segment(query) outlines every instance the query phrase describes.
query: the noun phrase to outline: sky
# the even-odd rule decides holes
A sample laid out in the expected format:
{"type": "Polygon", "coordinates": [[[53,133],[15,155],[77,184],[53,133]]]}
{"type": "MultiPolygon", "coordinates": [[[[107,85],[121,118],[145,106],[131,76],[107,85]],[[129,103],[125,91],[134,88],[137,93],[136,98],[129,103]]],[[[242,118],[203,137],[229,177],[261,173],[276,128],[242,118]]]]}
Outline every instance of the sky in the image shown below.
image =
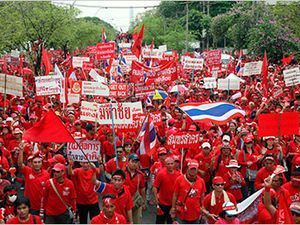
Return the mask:
{"type": "Polygon", "coordinates": [[[73,4],[83,12],[78,16],[82,17],[89,16],[94,17],[98,17],[103,20],[111,24],[116,30],[126,32],[129,28],[131,17],[136,18],[137,14],[142,13],[148,10],[154,8],[143,8],[149,6],[158,6],[161,0],[149,1],[116,1],[112,0],[100,1],[76,0],[52,0],[53,3],[64,4],[73,4]],[[125,7],[123,8],[109,8],[110,7],[125,7]],[[100,8],[96,6],[105,7],[109,7],[107,8],[100,8]],[[135,7],[143,7],[141,8],[134,8],[135,7]],[[130,9],[131,5],[133,8],[130,9]],[[87,6],[89,7],[82,7],[87,6]]]}

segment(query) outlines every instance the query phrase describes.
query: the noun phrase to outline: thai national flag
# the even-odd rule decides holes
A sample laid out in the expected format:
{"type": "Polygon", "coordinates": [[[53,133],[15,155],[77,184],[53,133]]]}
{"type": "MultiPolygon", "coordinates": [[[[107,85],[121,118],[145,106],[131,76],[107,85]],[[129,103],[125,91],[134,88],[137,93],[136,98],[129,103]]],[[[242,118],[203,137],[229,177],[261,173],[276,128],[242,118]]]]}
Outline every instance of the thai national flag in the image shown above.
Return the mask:
{"type": "Polygon", "coordinates": [[[214,103],[203,104],[199,103],[188,103],[180,105],[181,110],[183,110],[193,121],[198,122],[212,122],[216,124],[225,124],[231,120],[232,119],[238,117],[244,117],[245,115],[245,111],[240,109],[236,105],[227,103],[225,102],[218,102],[214,103]]]}
{"type": "Polygon", "coordinates": [[[103,28],[102,33],[102,43],[107,43],[108,42],[107,39],[105,28],[103,28]]]}
{"type": "Polygon", "coordinates": [[[239,73],[239,71],[241,68],[242,58],[243,52],[244,51],[240,50],[239,57],[236,67],[236,73],[239,73]]]}
{"type": "Polygon", "coordinates": [[[153,122],[149,120],[151,119],[149,117],[148,115],[145,119],[139,134],[138,137],[139,142],[140,140],[139,154],[141,155],[150,153],[155,148],[157,140],[157,137],[153,122]]]}

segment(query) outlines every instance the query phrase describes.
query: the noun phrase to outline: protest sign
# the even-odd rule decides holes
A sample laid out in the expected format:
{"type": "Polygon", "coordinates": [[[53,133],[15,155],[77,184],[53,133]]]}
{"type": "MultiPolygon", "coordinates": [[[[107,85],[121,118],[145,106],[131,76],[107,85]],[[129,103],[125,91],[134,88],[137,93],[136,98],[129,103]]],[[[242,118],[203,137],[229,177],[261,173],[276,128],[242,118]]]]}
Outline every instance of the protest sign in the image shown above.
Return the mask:
{"type": "Polygon", "coordinates": [[[133,61],[138,61],[138,58],[133,54],[127,54],[129,55],[125,55],[123,56],[125,60],[126,64],[126,66],[132,67],[131,66],[133,61]]]}
{"type": "Polygon", "coordinates": [[[80,120],[88,121],[93,122],[97,122],[98,114],[98,104],[94,102],[81,101],[80,116],[80,120]]]}
{"type": "Polygon", "coordinates": [[[151,85],[146,85],[143,83],[136,83],[134,84],[134,88],[135,96],[139,97],[138,96],[148,95],[154,92],[155,88],[155,87],[154,83],[150,84],[151,85]]]}
{"type": "Polygon", "coordinates": [[[299,67],[295,67],[297,68],[294,68],[286,70],[283,71],[284,79],[285,83],[287,87],[292,86],[294,86],[300,84],[300,72],[299,67]]]}
{"type": "Polygon", "coordinates": [[[160,45],[158,48],[159,50],[163,52],[167,51],[167,45],[160,45]]]}
{"type": "Polygon", "coordinates": [[[85,95],[102,96],[108,96],[110,95],[109,88],[108,86],[99,82],[82,81],[82,93],[80,94],[85,95]]]}
{"type": "Polygon", "coordinates": [[[221,90],[239,90],[240,88],[240,82],[239,80],[231,79],[218,79],[218,89],[221,90]]]}
{"type": "Polygon", "coordinates": [[[99,141],[87,140],[76,140],[76,141],[79,145],[79,146],[77,144],[75,143],[68,143],[67,146],[67,156],[75,161],[80,162],[87,162],[88,160],[91,162],[96,162],[98,159],[98,157],[100,154],[101,145],[99,141]],[[81,151],[79,147],[81,147],[82,151],[81,151]],[[81,152],[83,151],[85,153],[84,154],[81,152]]]}
{"type": "Polygon", "coordinates": [[[221,63],[221,60],[222,50],[216,49],[218,50],[213,50],[205,51],[203,52],[205,56],[205,64],[210,67],[213,65],[217,65],[221,63]]]}
{"type": "Polygon", "coordinates": [[[82,81],[76,81],[72,80],[71,82],[70,80],[70,93],[73,94],[77,94],[81,95],[82,91],[82,81]]]}
{"type": "Polygon", "coordinates": [[[197,70],[201,70],[203,69],[204,59],[200,58],[194,58],[186,57],[185,59],[184,57],[183,65],[183,69],[197,70]]]}
{"type": "Polygon", "coordinates": [[[89,74],[93,79],[94,81],[98,82],[107,83],[107,78],[101,76],[93,69],[91,69],[89,73],[89,74]]]}
{"type": "Polygon", "coordinates": [[[243,76],[249,76],[259,74],[261,74],[262,66],[262,61],[255,61],[257,62],[253,62],[245,63],[245,64],[243,68],[243,76]]]}
{"type": "Polygon", "coordinates": [[[127,124],[132,123],[133,119],[133,114],[142,113],[142,106],[141,102],[133,102],[135,103],[127,102],[118,103],[113,103],[99,104],[98,107],[98,123],[101,124],[112,124],[112,118],[113,116],[114,124],[127,124]]]}
{"type": "Polygon", "coordinates": [[[204,88],[205,89],[209,89],[216,88],[217,86],[216,77],[204,77],[204,86],[203,84],[204,88]]]}
{"type": "Polygon", "coordinates": [[[163,55],[163,51],[162,51],[158,49],[142,48],[142,54],[143,58],[159,59],[161,59],[163,55]]]}
{"type": "Polygon", "coordinates": [[[201,137],[200,132],[179,132],[181,133],[172,134],[167,136],[167,139],[166,144],[168,148],[196,148],[200,146],[201,141],[201,137]]]}
{"type": "Polygon", "coordinates": [[[35,77],[36,93],[37,96],[42,96],[51,95],[60,94],[61,90],[61,83],[62,81],[61,76],[57,75],[49,75],[47,76],[43,76],[35,77]]]}
{"type": "Polygon", "coordinates": [[[126,48],[130,49],[131,47],[131,43],[118,43],[118,47],[122,49],[122,48],[126,48]]]}
{"type": "Polygon", "coordinates": [[[110,84],[109,87],[109,91],[110,91],[109,95],[110,97],[121,98],[127,98],[129,95],[129,85],[127,84],[115,83],[117,84],[110,84]]]}
{"type": "Polygon", "coordinates": [[[77,57],[73,56],[72,59],[72,64],[74,68],[77,67],[78,67],[82,68],[83,66],[83,62],[89,62],[90,60],[90,58],[88,57],[77,57]]]}
{"type": "Polygon", "coordinates": [[[0,74],[0,93],[4,93],[6,94],[18,96],[22,97],[23,95],[23,79],[24,78],[11,75],[4,74],[0,74]]]}
{"type": "Polygon", "coordinates": [[[146,115],[142,113],[137,113],[139,114],[133,114],[133,122],[128,124],[115,124],[115,129],[120,132],[138,132],[146,116],[146,115]]]}
{"type": "Polygon", "coordinates": [[[68,99],[68,104],[75,104],[73,103],[78,104],[80,101],[80,95],[78,94],[72,94],[70,93],[67,95],[68,99]]]}
{"type": "Polygon", "coordinates": [[[102,60],[109,59],[114,57],[115,49],[115,42],[109,42],[107,43],[102,43],[97,44],[97,52],[96,57],[98,60],[102,60]]]}

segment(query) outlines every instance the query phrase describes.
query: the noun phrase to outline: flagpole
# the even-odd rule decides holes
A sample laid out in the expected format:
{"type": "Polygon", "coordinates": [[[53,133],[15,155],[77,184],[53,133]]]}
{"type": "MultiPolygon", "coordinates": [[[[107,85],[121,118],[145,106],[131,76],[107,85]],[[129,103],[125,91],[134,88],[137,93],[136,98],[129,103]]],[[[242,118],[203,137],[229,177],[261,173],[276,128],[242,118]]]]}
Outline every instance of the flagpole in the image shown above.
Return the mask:
{"type": "Polygon", "coordinates": [[[113,139],[114,143],[114,150],[116,157],[116,164],[117,168],[119,168],[118,163],[118,159],[116,149],[116,137],[114,127],[114,120],[112,110],[112,104],[110,101],[109,105],[110,103],[110,113],[112,124],[113,139]]]}
{"type": "Polygon", "coordinates": [[[6,96],[7,82],[7,74],[5,73],[4,88],[4,102],[3,107],[4,105],[4,111],[3,111],[5,115],[6,109],[6,100],[7,96],[6,96]]]}
{"type": "Polygon", "coordinates": [[[137,136],[132,145],[133,147],[134,145],[137,141],[138,136],[142,129],[143,125],[144,124],[146,119],[149,114],[148,112],[147,114],[143,120],[142,124],[138,132],[137,136]]]}

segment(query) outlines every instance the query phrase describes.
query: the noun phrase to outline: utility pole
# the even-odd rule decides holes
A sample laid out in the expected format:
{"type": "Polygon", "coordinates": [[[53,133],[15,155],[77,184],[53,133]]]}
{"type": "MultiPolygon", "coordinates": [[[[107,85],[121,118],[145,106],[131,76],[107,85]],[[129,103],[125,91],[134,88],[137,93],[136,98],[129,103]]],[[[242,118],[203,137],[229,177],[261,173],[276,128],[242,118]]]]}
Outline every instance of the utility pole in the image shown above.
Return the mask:
{"type": "MultiPolygon", "coordinates": [[[[207,6],[207,16],[210,16],[210,2],[208,1],[206,2],[207,6]]],[[[207,46],[207,49],[209,49],[209,39],[208,30],[206,35],[207,39],[207,44],[206,42],[207,46]]]]}
{"type": "Polygon", "coordinates": [[[189,22],[188,19],[189,14],[188,1],[186,1],[186,35],[185,48],[185,52],[189,51],[188,50],[188,34],[189,30],[188,23],[189,22]]]}

